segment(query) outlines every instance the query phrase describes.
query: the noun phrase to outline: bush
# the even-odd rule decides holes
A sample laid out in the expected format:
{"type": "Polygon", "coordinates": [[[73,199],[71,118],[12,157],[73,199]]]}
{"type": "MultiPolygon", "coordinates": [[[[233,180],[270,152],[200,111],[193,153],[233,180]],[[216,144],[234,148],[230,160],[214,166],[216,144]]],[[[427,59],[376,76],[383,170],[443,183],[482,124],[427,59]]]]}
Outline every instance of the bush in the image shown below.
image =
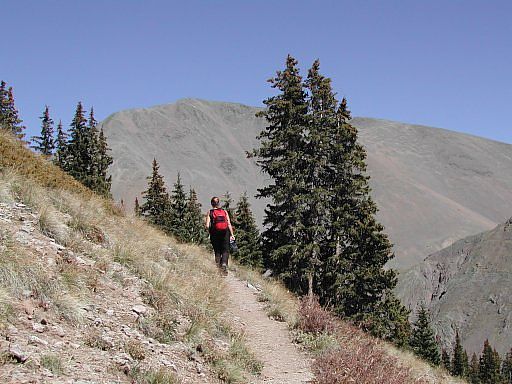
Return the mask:
{"type": "Polygon", "coordinates": [[[298,316],[298,328],[304,332],[316,334],[327,333],[333,333],[336,328],[336,320],[332,314],[322,308],[318,301],[318,297],[303,297],[300,301],[298,316]]]}
{"type": "Polygon", "coordinates": [[[414,380],[411,376],[409,369],[400,366],[397,360],[389,356],[382,350],[376,346],[375,342],[369,340],[365,343],[362,343],[357,346],[357,352],[352,348],[338,348],[327,352],[318,358],[313,362],[312,369],[315,376],[314,384],[337,384],[354,383],[377,384],[399,384],[415,382],[416,383],[427,383],[423,380],[414,380]]]}

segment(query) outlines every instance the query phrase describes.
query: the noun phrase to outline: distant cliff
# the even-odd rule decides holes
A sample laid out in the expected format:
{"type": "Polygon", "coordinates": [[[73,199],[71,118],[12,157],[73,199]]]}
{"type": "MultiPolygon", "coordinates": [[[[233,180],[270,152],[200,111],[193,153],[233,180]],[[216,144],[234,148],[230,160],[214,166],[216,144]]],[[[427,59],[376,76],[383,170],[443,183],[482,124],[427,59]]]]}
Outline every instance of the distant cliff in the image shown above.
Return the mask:
{"type": "Polygon", "coordinates": [[[413,309],[420,302],[425,303],[433,315],[433,325],[447,346],[454,341],[456,329],[460,331],[463,343],[469,352],[480,353],[484,341],[487,337],[492,344],[502,354],[509,351],[512,346],[512,218],[492,230],[457,241],[452,245],[427,257],[422,263],[402,275],[396,290],[405,303],[413,309]]]}

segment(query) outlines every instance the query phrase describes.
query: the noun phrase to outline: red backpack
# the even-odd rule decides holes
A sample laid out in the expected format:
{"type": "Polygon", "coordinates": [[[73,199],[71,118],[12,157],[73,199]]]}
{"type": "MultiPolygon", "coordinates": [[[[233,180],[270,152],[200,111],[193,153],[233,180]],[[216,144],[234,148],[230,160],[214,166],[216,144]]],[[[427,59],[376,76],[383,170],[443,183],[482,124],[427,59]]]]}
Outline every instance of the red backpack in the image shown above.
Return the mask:
{"type": "Polygon", "coordinates": [[[225,210],[223,209],[217,208],[219,209],[214,209],[210,210],[211,230],[220,231],[225,231],[228,227],[227,214],[225,210]]]}

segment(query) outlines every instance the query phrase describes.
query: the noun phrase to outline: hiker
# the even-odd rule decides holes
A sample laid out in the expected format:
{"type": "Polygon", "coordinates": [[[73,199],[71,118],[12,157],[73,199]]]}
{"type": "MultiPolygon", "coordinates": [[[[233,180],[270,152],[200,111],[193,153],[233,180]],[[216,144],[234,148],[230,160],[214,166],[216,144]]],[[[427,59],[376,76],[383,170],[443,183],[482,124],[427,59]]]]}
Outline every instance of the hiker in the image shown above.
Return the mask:
{"type": "Polygon", "coordinates": [[[215,260],[216,264],[225,276],[227,273],[227,269],[229,253],[229,242],[235,240],[233,230],[228,212],[220,207],[220,201],[218,197],[212,197],[211,202],[212,209],[206,214],[205,225],[210,235],[210,240],[215,252],[215,260]]]}

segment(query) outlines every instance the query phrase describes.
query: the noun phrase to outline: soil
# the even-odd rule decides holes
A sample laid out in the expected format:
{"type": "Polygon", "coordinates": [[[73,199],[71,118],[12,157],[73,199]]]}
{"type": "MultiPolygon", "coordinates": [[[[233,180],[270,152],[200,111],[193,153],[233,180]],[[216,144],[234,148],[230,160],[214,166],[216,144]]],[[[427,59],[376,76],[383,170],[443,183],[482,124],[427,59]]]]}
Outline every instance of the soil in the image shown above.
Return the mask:
{"type": "Polygon", "coordinates": [[[270,319],[267,315],[263,304],[257,301],[257,291],[248,287],[247,282],[241,281],[230,273],[226,278],[228,297],[227,312],[231,314],[234,321],[240,324],[245,333],[248,346],[255,355],[263,364],[263,369],[260,377],[255,379],[252,384],[269,383],[275,384],[306,383],[311,381],[313,376],[310,370],[310,358],[304,353],[300,351],[296,345],[292,343],[289,331],[286,323],[270,319]]]}

